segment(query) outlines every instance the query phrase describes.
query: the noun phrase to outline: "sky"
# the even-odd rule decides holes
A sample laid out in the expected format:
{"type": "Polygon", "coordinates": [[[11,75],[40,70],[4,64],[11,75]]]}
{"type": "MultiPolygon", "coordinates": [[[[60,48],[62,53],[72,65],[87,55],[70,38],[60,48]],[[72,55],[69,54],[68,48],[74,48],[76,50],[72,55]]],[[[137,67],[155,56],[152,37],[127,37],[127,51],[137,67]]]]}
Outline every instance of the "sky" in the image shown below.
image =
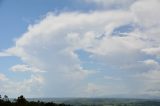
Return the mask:
{"type": "Polygon", "coordinates": [[[16,97],[23,94],[26,97],[101,97],[130,98],[160,98],[160,20],[159,22],[160,16],[160,0],[79,0],[0,0],[0,80],[0,94],[4,95],[5,94],[11,97],[16,97]]]}

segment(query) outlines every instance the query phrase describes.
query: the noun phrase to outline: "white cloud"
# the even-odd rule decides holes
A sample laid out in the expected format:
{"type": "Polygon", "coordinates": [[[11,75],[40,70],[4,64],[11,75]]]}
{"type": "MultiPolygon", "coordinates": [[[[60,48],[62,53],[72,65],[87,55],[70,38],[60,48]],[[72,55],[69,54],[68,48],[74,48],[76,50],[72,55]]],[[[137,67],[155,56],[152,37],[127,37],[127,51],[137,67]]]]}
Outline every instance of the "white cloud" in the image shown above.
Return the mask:
{"type": "Polygon", "coordinates": [[[124,8],[129,7],[132,3],[136,1],[137,0],[119,0],[121,1],[113,0],[83,0],[86,1],[88,3],[95,3],[102,6],[107,7],[113,8],[112,9],[116,7],[119,8],[124,8]]]}
{"type": "Polygon", "coordinates": [[[5,75],[0,73],[0,81],[4,81],[9,79],[5,76],[5,75]]]}
{"type": "MultiPolygon", "coordinates": [[[[99,63],[104,65],[102,68],[113,65],[114,66],[114,70],[121,71],[120,67],[128,65],[132,67],[127,68],[126,77],[128,77],[132,74],[136,74],[136,72],[140,72],[145,70],[145,74],[152,69],[145,69],[143,64],[139,64],[139,61],[143,62],[147,65],[157,65],[151,68],[159,69],[159,63],[153,59],[149,57],[150,54],[154,54],[158,55],[159,51],[154,49],[147,49],[150,48],[158,48],[160,39],[159,34],[160,25],[159,24],[159,1],[155,0],[150,1],[148,0],[141,0],[134,2],[128,10],[118,10],[98,11],[87,13],[80,13],[76,12],[68,13],[62,13],[57,15],[50,13],[43,19],[38,23],[29,26],[28,30],[19,38],[15,42],[15,46],[8,49],[5,52],[10,55],[19,57],[24,63],[20,65],[16,65],[11,68],[12,71],[17,72],[24,71],[37,72],[43,70],[47,71],[41,75],[44,77],[33,77],[23,82],[19,82],[16,86],[20,86],[20,84],[24,85],[17,90],[22,91],[33,92],[32,85],[36,83],[40,83],[43,82],[42,78],[46,79],[45,80],[45,85],[43,89],[45,95],[50,96],[61,96],[61,94],[68,96],[74,96],[77,92],[81,92],[85,91],[89,92],[89,95],[95,94],[104,94],[107,88],[112,94],[118,93],[119,91],[124,93],[128,92],[128,96],[130,91],[126,91],[126,87],[131,91],[130,95],[136,90],[140,87],[142,89],[145,87],[136,85],[138,86],[133,87],[129,81],[138,82],[137,79],[128,79],[125,84],[127,85],[121,84],[120,88],[116,89],[116,84],[110,85],[96,84],[92,83],[88,84],[89,75],[93,75],[94,71],[83,67],[82,61],[76,52],[78,50],[82,50],[90,54],[90,58],[99,63]],[[133,30],[129,32],[123,33],[117,33],[115,36],[113,33],[116,29],[122,27],[126,25],[133,25],[133,30]],[[78,88],[85,85],[81,90],[78,88]],[[28,87],[24,86],[26,85],[31,85],[28,87]]],[[[146,76],[150,79],[146,80],[146,84],[155,77],[159,76],[158,72],[150,74],[154,77],[150,77],[146,76]]],[[[114,4],[116,0],[110,1],[101,1],[101,3],[106,2],[110,2],[114,4]]],[[[142,82],[142,86],[144,77],[140,77],[139,82],[143,81],[142,82]]],[[[114,79],[111,77],[104,77],[107,79],[114,79]]],[[[10,88],[15,86],[11,84],[12,85],[6,87],[10,88]]],[[[125,0],[119,3],[124,3],[125,0]]],[[[94,2],[100,2],[99,0],[94,2]]],[[[95,78],[93,82],[96,80],[95,78]]],[[[154,86],[155,88],[158,86],[154,86]]],[[[137,94],[141,92],[137,92],[137,94]]]]}
{"type": "Polygon", "coordinates": [[[74,80],[79,79],[77,80],[82,79],[83,79],[89,75],[91,74],[95,74],[96,72],[97,71],[90,70],[86,70],[81,67],[80,66],[78,70],[76,66],[75,69],[71,70],[67,70],[66,73],[66,75],[65,76],[69,78],[74,80]]]}
{"type": "Polygon", "coordinates": [[[160,47],[156,47],[158,48],[146,48],[141,50],[146,53],[146,54],[158,56],[160,55],[160,47]]]}
{"type": "Polygon", "coordinates": [[[10,69],[11,71],[16,72],[46,72],[44,71],[43,71],[35,67],[31,67],[27,65],[23,64],[17,64],[19,65],[12,66],[10,69]]]}
{"type": "Polygon", "coordinates": [[[80,83],[86,83],[84,80],[86,77],[96,72],[94,71],[85,69],[81,66],[81,62],[77,55],[75,51],[79,49],[90,50],[87,48],[94,47],[98,42],[98,44],[103,40],[97,40],[101,38],[101,34],[105,32],[109,35],[105,35],[105,38],[111,34],[114,28],[124,24],[130,23],[132,16],[129,12],[125,11],[111,11],[107,12],[103,12],[83,13],[64,13],[57,16],[53,14],[49,14],[39,23],[30,26],[27,32],[23,36],[16,40],[15,46],[5,51],[13,56],[20,57],[23,62],[29,65],[16,65],[11,68],[12,71],[34,71],[33,67],[42,70],[46,70],[44,77],[46,80],[46,85],[44,91],[47,95],[54,96],[52,93],[58,96],[63,93],[66,90],[58,88],[57,90],[55,86],[61,86],[67,90],[68,88],[68,94],[65,95],[71,96],[74,95],[71,91],[79,92],[75,86],[79,81],[83,81],[80,83]],[[68,83],[72,83],[70,87],[63,87],[68,83]],[[112,25],[112,27],[108,27],[108,25],[112,25]]]}
{"type": "Polygon", "coordinates": [[[31,75],[31,77],[30,78],[19,81],[10,78],[5,76],[4,74],[0,74],[0,86],[1,84],[0,90],[1,94],[4,94],[2,95],[6,94],[10,96],[11,97],[16,97],[23,94],[24,95],[27,97],[37,97],[38,94],[40,96],[44,93],[40,92],[42,91],[41,87],[42,89],[42,84],[43,86],[45,81],[44,78],[40,75],[31,75]]]}
{"type": "Polygon", "coordinates": [[[143,24],[143,27],[151,29],[149,28],[153,27],[157,27],[157,25],[160,26],[160,22],[159,21],[160,15],[156,13],[158,13],[160,9],[160,1],[158,0],[138,0],[138,1],[134,3],[131,7],[131,9],[134,13],[136,16],[136,21],[140,23],[141,27],[143,24]]]}
{"type": "Polygon", "coordinates": [[[145,60],[144,62],[146,65],[157,66],[160,64],[156,61],[151,59],[148,60],[145,60]]]}

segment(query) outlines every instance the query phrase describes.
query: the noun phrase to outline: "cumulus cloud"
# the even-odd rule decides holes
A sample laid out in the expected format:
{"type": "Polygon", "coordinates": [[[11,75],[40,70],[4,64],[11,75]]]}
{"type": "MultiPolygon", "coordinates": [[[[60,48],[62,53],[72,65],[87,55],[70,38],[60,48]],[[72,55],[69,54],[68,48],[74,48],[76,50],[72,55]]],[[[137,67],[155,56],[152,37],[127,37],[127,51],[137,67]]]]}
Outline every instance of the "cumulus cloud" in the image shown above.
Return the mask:
{"type": "Polygon", "coordinates": [[[142,26],[146,28],[148,27],[149,28],[155,27],[160,25],[159,21],[158,21],[160,17],[160,15],[158,14],[157,14],[160,9],[159,4],[160,6],[160,1],[158,0],[151,0],[153,1],[149,0],[139,0],[136,2],[130,7],[132,11],[133,11],[136,16],[136,19],[138,23],[139,21],[140,25],[144,25],[142,26]],[[148,15],[149,14],[151,15],[148,15]]]}
{"type": "Polygon", "coordinates": [[[17,81],[16,79],[12,79],[8,77],[3,74],[0,74],[0,86],[1,84],[0,90],[1,94],[6,94],[11,96],[9,97],[14,97],[18,96],[22,94],[26,95],[28,97],[37,97],[37,95],[41,96],[43,93],[41,91],[42,86],[44,83],[45,82],[43,77],[40,75],[31,75],[31,77],[27,79],[25,79],[21,81],[17,81]]]}
{"type": "MultiPolygon", "coordinates": [[[[83,92],[86,97],[85,92],[88,92],[88,96],[89,95],[95,96],[98,94],[103,94],[104,97],[107,93],[111,94],[115,94],[119,92],[124,93],[130,95],[134,92],[139,88],[143,89],[143,79],[147,77],[150,80],[145,80],[146,85],[151,80],[155,77],[148,77],[148,73],[153,73],[150,75],[157,77],[159,76],[158,71],[155,72],[150,70],[159,69],[159,62],[155,60],[156,57],[151,58],[150,55],[154,54],[158,55],[159,51],[151,48],[158,48],[160,39],[159,34],[160,25],[159,24],[159,16],[158,14],[160,9],[160,5],[158,0],[140,0],[134,2],[129,5],[128,9],[122,10],[116,10],[96,11],[88,13],[70,12],[65,12],[57,15],[53,13],[46,14],[46,17],[37,23],[29,26],[27,31],[19,38],[15,41],[15,45],[4,52],[11,56],[15,56],[20,58],[24,64],[16,65],[10,68],[13,72],[34,72],[35,75],[29,79],[23,82],[19,82],[16,86],[25,85],[20,88],[20,92],[25,88],[29,92],[33,92],[34,87],[32,85],[38,83],[38,86],[43,86],[43,91],[45,95],[50,96],[73,96],[79,93],[76,92],[83,92]],[[105,71],[101,73],[103,81],[107,79],[113,80],[113,78],[106,76],[105,79],[103,73],[107,73],[108,66],[112,70],[116,72],[120,72],[124,73],[123,66],[130,66],[125,73],[126,77],[122,77],[123,75],[119,75],[122,80],[116,79],[118,81],[127,80],[123,83],[119,83],[120,88],[116,86],[117,84],[115,83],[107,85],[108,84],[93,84],[96,79],[98,80],[95,82],[102,82],[97,78],[92,79],[92,77],[99,77],[96,75],[95,70],[89,69],[81,64],[84,62],[80,59],[80,55],[75,51],[81,50],[89,54],[89,59],[90,59],[104,65],[100,67],[105,71]],[[129,79],[131,74],[136,76],[137,72],[140,73],[145,72],[138,80],[135,78],[129,79]],[[132,26],[132,30],[121,33],[121,29],[124,29],[124,26],[132,26]],[[134,87],[130,85],[130,81],[135,83],[139,81],[139,84],[134,87]],[[143,68],[147,65],[152,65],[154,69],[147,68],[143,68]],[[38,72],[42,70],[47,71],[40,76],[38,72]],[[107,89],[111,92],[104,93],[107,89]],[[44,86],[43,85],[43,80],[41,79],[45,79],[44,86]],[[91,79],[91,83],[86,82],[91,79]],[[27,83],[30,87],[26,87],[27,83]],[[91,94],[97,92],[95,95],[91,94]],[[116,29],[116,34],[114,33],[116,29]]],[[[99,0],[93,2],[109,3],[114,4],[116,0],[105,0],[97,1],[99,0]]],[[[117,2],[124,5],[125,0],[117,2]]],[[[8,88],[15,85],[7,86],[8,88]]],[[[137,91],[137,95],[141,93],[137,91]]],[[[128,1],[128,2],[132,2],[132,0],[128,1]]],[[[3,52],[1,55],[4,56],[3,52]]],[[[155,88],[158,86],[154,86],[155,88]]]]}
{"type": "MultiPolygon", "coordinates": [[[[72,86],[65,87],[66,90],[71,91],[78,89],[79,88],[75,88],[76,84],[85,79],[90,75],[94,74],[95,72],[94,70],[90,70],[86,69],[81,66],[81,62],[77,53],[76,55],[76,50],[81,49],[88,51],[94,51],[94,45],[98,44],[109,36],[114,28],[120,26],[124,24],[130,23],[132,16],[129,12],[125,11],[110,11],[108,12],[104,12],[82,13],[64,13],[59,15],[49,14],[43,20],[38,23],[34,25],[30,25],[27,32],[23,34],[20,38],[16,40],[15,46],[6,50],[6,53],[9,53],[10,55],[20,57],[23,62],[29,65],[16,65],[10,68],[13,72],[24,71],[28,71],[33,72],[38,69],[38,70],[44,70],[47,72],[43,76],[46,80],[45,91],[48,95],[52,95],[52,93],[59,96],[57,93],[61,93],[65,90],[60,88],[56,89],[56,85],[64,88],[65,84],[72,83],[72,86]],[[102,39],[101,36],[104,32],[108,33],[102,39]],[[88,49],[92,47],[92,50],[88,49]]],[[[69,95],[70,96],[75,95],[70,92],[65,96],[69,95]]]]}

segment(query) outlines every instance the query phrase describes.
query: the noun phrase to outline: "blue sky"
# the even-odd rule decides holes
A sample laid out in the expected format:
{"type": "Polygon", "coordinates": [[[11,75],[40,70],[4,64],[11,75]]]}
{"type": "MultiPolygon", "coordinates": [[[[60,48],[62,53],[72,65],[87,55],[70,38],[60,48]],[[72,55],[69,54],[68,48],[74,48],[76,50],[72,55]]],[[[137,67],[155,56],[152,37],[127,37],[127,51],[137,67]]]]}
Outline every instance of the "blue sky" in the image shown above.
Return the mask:
{"type": "Polygon", "coordinates": [[[1,14],[1,18],[0,16],[1,23],[0,28],[4,30],[1,31],[1,35],[6,39],[5,41],[1,39],[1,49],[5,49],[6,47],[10,47],[13,43],[13,38],[16,38],[21,36],[21,34],[25,32],[29,24],[33,23],[37,20],[38,20],[42,17],[47,13],[49,12],[53,12],[58,13],[62,11],[75,11],[73,10],[87,11],[93,8],[91,7],[92,8],[87,7],[90,5],[84,5],[79,2],[78,3],[72,0],[62,0],[60,3],[59,0],[46,0],[48,1],[40,0],[25,1],[19,0],[14,1],[6,0],[2,0],[0,10],[1,14]],[[6,24],[6,20],[8,21],[6,24]]]}
{"type": "Polygon", "coordinates": [[[0,9],[0,29],[2,29],[0,32],[1,37],[0,42],[0,86],[1,84],[0,93],[9,95],[11,97],[15,97],[22,94],[28,97],[123,97],[146,98],[152,97],[156,98],[160,97],[159,87],[160,81],[160,72],[159,57],[160,49],[159,44],[160,38],[159,33],[160,25],[159,21],[160,15],[158,15],[160,8],[160,2],[157,0],[122,0],[117,2],[116,0],[35,0],[1,0],[0,9]]]}

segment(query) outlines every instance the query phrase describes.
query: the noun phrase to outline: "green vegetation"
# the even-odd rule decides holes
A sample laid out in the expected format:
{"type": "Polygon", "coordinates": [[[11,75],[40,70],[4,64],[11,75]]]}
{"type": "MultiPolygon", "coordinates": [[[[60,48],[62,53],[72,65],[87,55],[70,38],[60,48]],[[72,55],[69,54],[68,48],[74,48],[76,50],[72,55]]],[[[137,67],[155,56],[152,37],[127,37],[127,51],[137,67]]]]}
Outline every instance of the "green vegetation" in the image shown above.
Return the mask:
{"type": "Polygon", "coordinates": [[[24,96],[21,95],[21,96],[16,99],[12,102],[9,100],[8,96],[5,95],[3,99],[0,94],[0,106],[70,106],[72,105],[68,105],[61,103],[63,104],[58,104],[51,102],[46,102],[48,103],[44,102],[39,102],[41,101],[36,102],[32,101],[30,102],[26,100],[24,96]]]}

